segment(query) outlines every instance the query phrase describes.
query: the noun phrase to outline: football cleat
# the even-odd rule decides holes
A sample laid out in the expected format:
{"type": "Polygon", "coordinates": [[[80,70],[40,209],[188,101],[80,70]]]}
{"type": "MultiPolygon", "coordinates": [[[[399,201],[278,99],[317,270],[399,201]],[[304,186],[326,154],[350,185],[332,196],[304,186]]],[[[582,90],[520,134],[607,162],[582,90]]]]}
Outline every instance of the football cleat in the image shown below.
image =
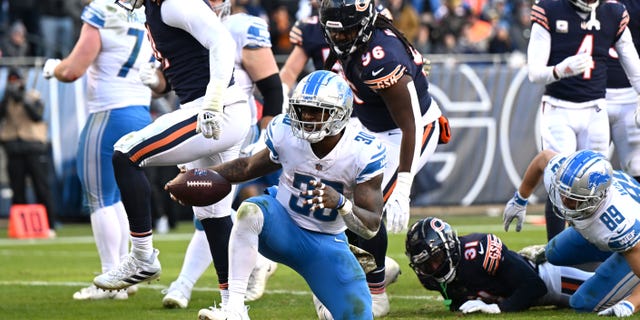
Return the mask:
{"type": "Polygon", "coordinates": [[[127,291],[128,296],[132,296],[136,294],[137,293],[139,289],[137,285],[133,285],[131,286],[126,288],[126,293],[127,291]]]}
{"type": "Polygon", "coordinates": [[[333,317],[329,310],[325,307],[319,299],[313,293],[313,301],[317,315],[319,320],[333,320],[333,317]]]}
{"type": "Polygon", "coordinates": [[[213,306],[206,309],[201,309],[198,313],[198,319],[201,320],[250,320],[248,313],[248,308],[245,306],[243,311],[237,310],[232,310],[228,309],[224,306],[217,308],[213,306]]]}
{"type": "Polygon", "coordinates": [[[381,317],[385,316],[389,313],[390,309],[390,306],[388,297],[386,292],[382,292],[384,293],[376,294],[371,294],[372,298],[372,310],[374,317],[381,317]]]}
{"type": "Polygon", "coordinates": [[[100,300],[107,299],[120,300],[124,300],[128,299],[128,295],[126,291],[106,291],[98,288],[93,284],[88,287],[83,288],[73,294],[73,300],[100,300]]]}
{"type": "Polygon", "coordinates": [[[161,266],[158,257],[159,251],[155,248],[149,262],[142,261],[137,259],[130,254],[122,260],[119,266],[94,278],[94,284],[99,288],[106,290],[117,290],[126,288],[144,281],[150,281],[159,278],[161,271],[161,266]]]}
{"type": "Polygon", "coordinates": [[[251,274],[249,280],[245,296],[245,301],[249,301],[248,302],[257,300],[262,297],[265,290],[266,284],[269,277],[274,274],[277,268],[277,263],[270,260],[267,260],[265,264],[259,265],[261,266],[256,265],[251,274]]]}
{"type": "Polygon", "coordinates": [[[401,273],[401,270],[399,264],[393,259],[387,256],[385,258],[385,281],[384,286],[385,288],[397,281],[398,278],[401,273]]]}
{"type": "Polygon", "coordinates": [[[179,308],[184,309],[188,306],[190,299],[191,292],[191,288],[182,281],[178,280],[172,282],[168,289],[163,290],[162,293],[166,295],[162,298],[162,303],[165,308],[179,308]]]}

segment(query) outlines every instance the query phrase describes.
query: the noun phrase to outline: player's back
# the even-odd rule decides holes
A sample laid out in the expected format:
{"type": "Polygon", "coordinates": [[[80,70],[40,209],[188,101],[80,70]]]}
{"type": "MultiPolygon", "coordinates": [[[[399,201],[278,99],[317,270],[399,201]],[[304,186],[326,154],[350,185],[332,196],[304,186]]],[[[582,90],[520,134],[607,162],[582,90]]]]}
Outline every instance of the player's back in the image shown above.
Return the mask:
{"type": "Polygon", "coordinates": [[[549,31],[551,38],[551,49],[547,66],[556,65],[568,57],[583,52],[589,53],[593,57],[594,63],[593,67],[586,70],[583,74],[567,78],[551,83],[546,86],[545,94],[560,99],[578,103],[605,98],[607,75],[606,62],[609,56],[609,50],[618,39],[628,20],[628,16],[624,16],[624,6],[616,2],[608,1],[603,2],[596,8],[595,15],[598,21],[598,27],[591,26],[589,13],[580,13],[567,0],[541,0],[533,6],[532,15],[532,21],[549,31]]]}
{"type": "MultiPolygon", "coordinates": [[[[384,89],[394,84],[405,74],[409,75],[413,80],[418,96],[421,114],[425,115],[431,104],[431,97],[428,91],[428,82],[422,68],[423,63],[422,55],[413,49],[411,55],[404,45],[391,30],[376,28],[368,45],[367,53],[360,55],[351,55],[349,60],[347,60],[344,72],[346,77],[354,87],[354,113],[368,130],[375,132],[388,131],[397,127],[390,114],[383,99],[376,91],[384,89]]],[[[438,109],[430,118],[433,122],[441,115],[438,109]]]]}
{"type": "Polygon", "coordinates": [[[88,108],[90,113],[135,105],[149,105],[152,91],[139,80],[138,73],[139,66],[152,60],[152,49],[146,35],[143,13],[137,10],[130,15],[120,8],[111,0],[95,0],[84,8],[81,18],[83,22],[98,29],[100,34],[100,52],[87,71],[87,86],[88,108]]]}
{"type": "Polygon", "coordinates": [[[386,162],[386,149],[380,141],[373,137],[350,126],[346,126],[344,134],[338,143],[330,153],[323,158],[319,158],[314,154],[308,141],[298,138],[291,134],[290,119],[287,115],[280,115],[274,117],[267,130],[267,146],[283,168],[279,183],[277,198],[287,210],[294,221],[304,229],[331,234],[336,234],[344,231],[346,227],[342,219],[338,217],[337,209],[326,209],[310,212],[310,205],[302,205],[303,198],[299,194],[311,187],[309,181],[317,179],[332,187],[338,192],[343,194],[348,198],[352,198],[356,184],[367,181],[383,173],[386,162]]]}

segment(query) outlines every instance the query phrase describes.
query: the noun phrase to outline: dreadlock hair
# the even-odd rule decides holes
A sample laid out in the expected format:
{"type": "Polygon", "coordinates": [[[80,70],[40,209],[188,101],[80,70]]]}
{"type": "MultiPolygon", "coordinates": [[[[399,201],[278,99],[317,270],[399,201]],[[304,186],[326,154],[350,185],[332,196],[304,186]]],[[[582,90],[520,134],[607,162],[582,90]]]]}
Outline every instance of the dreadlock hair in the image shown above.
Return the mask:
{"type": "MultiPolygon", "coordinates": [[[[395,27],[390,19],[381,14],[376,13],[374,19],[374,25],[376,29],[388,29],[392,31],[403,44],[407,53],[411,56],[414,54],[411,50],[415,50],[410,42],[406,38],[402,32],[395,27]]],[[[339,59],[332,46],[330,46],[330,51],[329,55],[325,61],[323,68],[326,70],[331,70],[333,66],[339,59]]],[[[363,50],[364,45],[358,49],[357,53],[363,50]]]]}

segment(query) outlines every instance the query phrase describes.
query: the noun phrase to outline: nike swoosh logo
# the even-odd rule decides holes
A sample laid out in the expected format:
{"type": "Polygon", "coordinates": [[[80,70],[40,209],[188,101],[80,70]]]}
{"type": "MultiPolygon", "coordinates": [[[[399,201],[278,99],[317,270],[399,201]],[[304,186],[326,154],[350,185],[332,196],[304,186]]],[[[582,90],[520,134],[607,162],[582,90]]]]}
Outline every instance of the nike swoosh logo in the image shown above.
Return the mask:
{"type": "Polygon", "coordinates": [[[384,70],[384,66],[383,68],[381,68],[378,70],[372,71],[372,76],[374,76],[374,77],[378,75],[378,74],[384,70]]]}
{"type": "Polygon", "coordinates": [[[480,250],[479,248],[478,253],[479,254],[484,254],[484,248],[482,244],[483,243],[479,243],[480,250]]]}
{"type": "Polygon", "coordinates": [[[344,243],[346,242],[342,240],[334,237],[334,241],[340,243],[344,243]]]}

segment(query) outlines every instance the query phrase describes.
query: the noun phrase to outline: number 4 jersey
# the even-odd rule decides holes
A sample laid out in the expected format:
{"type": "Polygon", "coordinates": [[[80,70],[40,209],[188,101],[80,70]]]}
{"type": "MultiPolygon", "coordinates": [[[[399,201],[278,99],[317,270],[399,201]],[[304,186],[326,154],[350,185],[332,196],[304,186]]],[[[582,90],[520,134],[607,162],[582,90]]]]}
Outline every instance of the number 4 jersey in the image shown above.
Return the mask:
{"type": "Polygon", "coordinates": [[[281,114],[275,117],[268,126],[265,143],[270,152],[271,160],[282,165],[282,174],[279,181],[277,199],[285,208],[297,225],[308,230],[330,234],[338,234],[346,229],[344,222],[338,215],[337,210],[330,208],[312,211],[310,205],[303,205],[303,198],[300,193],[314,188],[308,183],[312,180],[319,180],[353,201],[353,192],[357,184],[365,182],[383,173],[386,163],[386,147],[378,140],[372,136],[347,125],[343,136],[331,152],[322,158],[318,158],[314,153],[309,142],[293,135],[289,116],[281,114]]]}
{"type": "MultiPolygon", "coordinates": [[[[606,198],[594,214],[585,219],[572,221],[574,228],[587,240],[601,250],[606,251],[623,252],[629,250],[640,241],[640,194],[640,186],[632,177],[621,171],[615,170],[612,184],[609,188],[606,198]]],[[[566,158],[566,155],[556,155],[550,160],[545,169],[544,176],[545,187],[548,193],[555,173],[566,158]]]]}

